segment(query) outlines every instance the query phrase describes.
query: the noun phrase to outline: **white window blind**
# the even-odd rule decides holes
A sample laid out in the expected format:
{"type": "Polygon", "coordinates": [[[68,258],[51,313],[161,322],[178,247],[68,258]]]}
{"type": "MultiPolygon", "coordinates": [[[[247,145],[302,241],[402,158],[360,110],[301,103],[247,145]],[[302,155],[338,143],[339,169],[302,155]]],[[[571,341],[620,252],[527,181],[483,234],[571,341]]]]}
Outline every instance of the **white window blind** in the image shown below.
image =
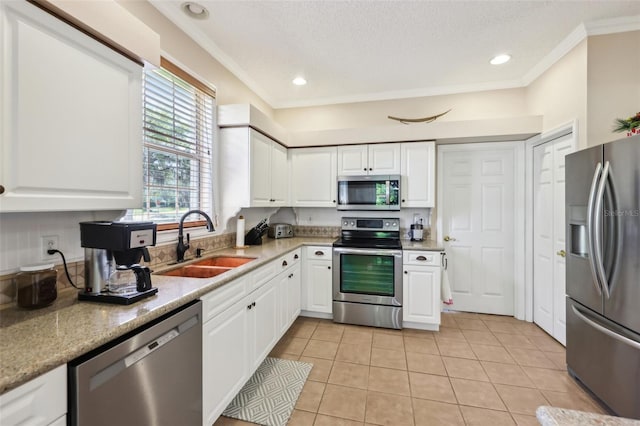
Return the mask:
{"type": "MultiPolygon", "coordinates": [[[[212,154],[215,98],[211,94],[201,90],[168,70],[164,68],[145,70],[143,92],[144,181],[143,204],[140,209],[129,211],[131,220],[150,220],[160,224],[177,222],[184,213],[192,209],[198,209],[213,214],[212,154]]],[[[198,216],[194,215],[192,219],[197,220],[198,216]]]]}

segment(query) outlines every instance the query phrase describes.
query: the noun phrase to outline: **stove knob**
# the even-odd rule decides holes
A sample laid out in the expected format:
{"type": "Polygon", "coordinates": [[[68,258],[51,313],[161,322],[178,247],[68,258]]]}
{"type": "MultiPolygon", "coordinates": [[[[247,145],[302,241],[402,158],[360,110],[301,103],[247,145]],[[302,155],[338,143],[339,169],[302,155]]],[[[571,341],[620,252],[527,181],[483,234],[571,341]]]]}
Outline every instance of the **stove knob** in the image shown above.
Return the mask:
{"type": "Polygon", "coordinates": [[[343,226],[347,226],[348,225],[348,221],[344,221],[343,224],[343,226]]]}
{"type": "Polygon", "coordinates": [[[355,222],[353,221],[351,222],[350,223],[351,226],[355,226],[355,222]]]}
{"type": "Polygon", "coordinates": [[[396,221],[395,223],[394,221],[392,224],[393,227],[396,227],[397,225],[396,221]]]}
{"type": "Polygon", "coordinates": [[[389,227],[390,225],[389,221],[388,223],[387,221],[385,224],[385,227],[389,227]]]}

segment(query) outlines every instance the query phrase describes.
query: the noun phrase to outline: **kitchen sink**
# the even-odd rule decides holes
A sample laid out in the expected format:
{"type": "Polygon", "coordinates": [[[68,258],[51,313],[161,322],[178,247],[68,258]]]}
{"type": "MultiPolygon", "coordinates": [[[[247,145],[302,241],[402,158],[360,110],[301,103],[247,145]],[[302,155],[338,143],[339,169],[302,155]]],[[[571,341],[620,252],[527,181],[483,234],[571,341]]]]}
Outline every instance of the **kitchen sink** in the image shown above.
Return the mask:
{"type": "Polygon", "coordinates": [[[194,263],[174,268],[164,272],[157,273],[156,275],[181,277],[196,278],[211,278],[226,272],[234,268],[254,260],[256,258],[227,256],[217,256],[215,257],[207,258],[194,263]]]}
{"type": "Polygon", "coordinates": [[[193,265],[202,266],[225,267],[232,268],[240,266],[249,262],[255,260],[255,258],[242,257],[224,256],[218,256],[205,259],[194,263],[193,265]]]}

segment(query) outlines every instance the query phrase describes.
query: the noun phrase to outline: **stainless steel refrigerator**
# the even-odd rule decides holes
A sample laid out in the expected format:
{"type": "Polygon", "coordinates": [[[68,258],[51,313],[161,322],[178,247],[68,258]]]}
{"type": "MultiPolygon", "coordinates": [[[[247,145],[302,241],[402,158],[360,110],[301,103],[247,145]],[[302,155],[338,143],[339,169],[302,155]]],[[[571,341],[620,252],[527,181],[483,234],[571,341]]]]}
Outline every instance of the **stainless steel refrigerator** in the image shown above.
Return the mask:
{"type": "Polygon", "coordinates": [[[566,157],[566,216],[568,257],[567,262],[567,332],[566,353],[569,372],[590,390],[618,416],[640,419],[640,136],[634,136],[576,152],[566,157]]]}

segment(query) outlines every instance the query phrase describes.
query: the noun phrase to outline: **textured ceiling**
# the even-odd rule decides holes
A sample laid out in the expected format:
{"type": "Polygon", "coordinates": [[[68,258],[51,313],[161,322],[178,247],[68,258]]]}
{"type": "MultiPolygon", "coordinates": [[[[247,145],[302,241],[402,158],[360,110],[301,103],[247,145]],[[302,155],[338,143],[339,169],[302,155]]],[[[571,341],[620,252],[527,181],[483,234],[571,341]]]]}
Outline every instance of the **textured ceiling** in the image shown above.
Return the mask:
{"type": "Polygon", "coordinates": [[[577,34],[576,30],[581,24],[617,18],[614,23],[624,23],[627,28],[640,29],[640,1],[584,1],[409,1],[405,0],[367,1],[276,0],[256,1],[197,0],[211,12],[207,20],[193,20],[180,11],[181,0],[150,0],[155,7],[188,34],[275,108],[368,100],[386,99],[522,86],[559,51],[557,47],[577,34]],[[503,66],[492,66],[488,62],[491,57],[502,52],[512,54],[512,60],[503,66]],[[296,75],[304,75],[309,84],[300,87],[290,84],[296,75]]]}

